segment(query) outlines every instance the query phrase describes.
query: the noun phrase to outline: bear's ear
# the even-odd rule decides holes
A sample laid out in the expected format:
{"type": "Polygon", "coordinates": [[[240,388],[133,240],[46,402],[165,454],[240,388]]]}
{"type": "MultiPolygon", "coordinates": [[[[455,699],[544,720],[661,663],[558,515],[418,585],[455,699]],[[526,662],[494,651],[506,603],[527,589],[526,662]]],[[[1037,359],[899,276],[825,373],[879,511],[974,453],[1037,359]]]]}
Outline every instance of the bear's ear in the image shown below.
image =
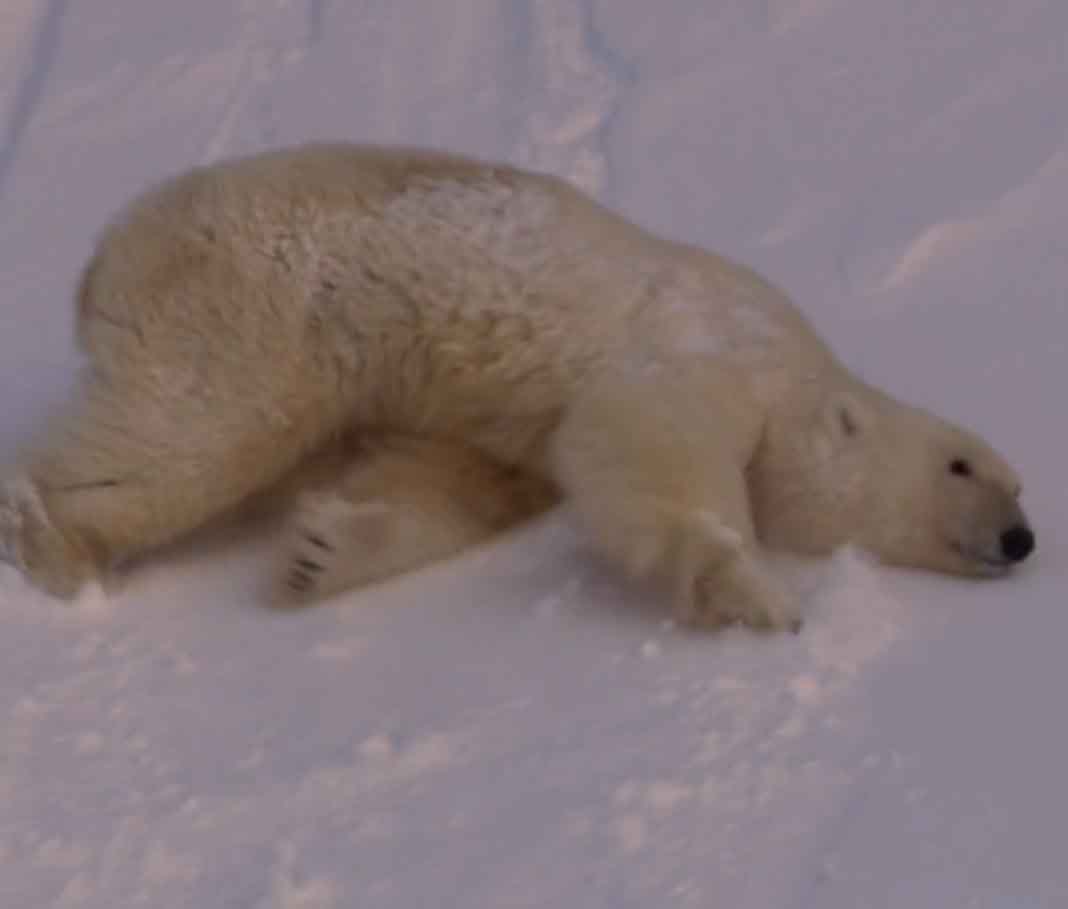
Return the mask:
{"type": "Polygon", "coordinates": [[[873,421],[873,416],[868,407],[856,396],[848,392],[835,392],[824,402],[822,412],[822,421],[824,428],[833,444],[837,447],[851,443],[869,430],[873,421]]]}

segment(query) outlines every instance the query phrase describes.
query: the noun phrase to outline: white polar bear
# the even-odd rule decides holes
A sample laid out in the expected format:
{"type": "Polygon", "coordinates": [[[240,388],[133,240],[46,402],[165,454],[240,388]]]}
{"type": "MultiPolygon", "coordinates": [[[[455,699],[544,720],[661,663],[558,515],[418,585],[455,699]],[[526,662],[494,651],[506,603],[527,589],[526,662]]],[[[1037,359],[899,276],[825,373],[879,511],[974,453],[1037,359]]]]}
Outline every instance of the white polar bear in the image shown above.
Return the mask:
{"type": "Polygon", "coordinates": [[[78,292],[78,336],[90,363],[78,400],[0,493],[0,553],[44,589],[68,597],[117,561],[167,542],[281,484],[311,485],[297,501],[281,585],[297,601],[367,583],[458,551],[564,498],[601,551],[633,573],[658,575],[673,588],[680,616],[698,625],[737,621],[764,628],[797,627],[797,607],[759,563],[757,544],[820,554],[851,540],[893,563],[973,575],[1001,574],[1034,548],[1014,472],[986,443],[963,430],[889,398],[848,373],[784,295],[750,270],[711,253],[654,237],[556,178],[454,156],[402,149],[319,144],[225,162],[181,175],[135,200],[103,235],[78,292]]]}

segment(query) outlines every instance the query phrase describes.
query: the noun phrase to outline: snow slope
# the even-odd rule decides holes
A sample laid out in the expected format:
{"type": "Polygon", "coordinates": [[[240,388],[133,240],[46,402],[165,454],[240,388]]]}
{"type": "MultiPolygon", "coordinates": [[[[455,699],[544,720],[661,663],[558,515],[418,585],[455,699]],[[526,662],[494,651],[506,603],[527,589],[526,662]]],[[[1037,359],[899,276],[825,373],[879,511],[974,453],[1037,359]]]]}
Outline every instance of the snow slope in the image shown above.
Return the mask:
{"type": "Polygon", "coordinates": [[[0,907],[252,907],[266,909],[730,906],[739,909],[895,907],[1061,907],[1068,904],[1063,769],[1068,764],[1065,566],[1068,141],[1063,99],[1068,70],[1068,7],[1054,0],[899,2],[876,0],[528,0],[184,0],[6,0],[0,15],[0,456],[9,456],[71,385],[77,364],[70,337],[70,293],[97,226],[129,195],[157,176],[226,154],[318,137],[429,144],[532,165],[570,177],[646,225],[749,261],[785,286],[866,378],[983,431],[1020,466],[1041,549],[1016,579],[982,585],[885,570],[847,552],[820,566],[784,566],[807,593],[808,626],[800,637],[691,636],[667,626],[655,596],[606,574],[555,516],[475,555],[316,610],[281,615],[260,605],[270,540],[217,535],[141,565],[116,594],[67,609],[34,593],[0,567],[0,907]]]}

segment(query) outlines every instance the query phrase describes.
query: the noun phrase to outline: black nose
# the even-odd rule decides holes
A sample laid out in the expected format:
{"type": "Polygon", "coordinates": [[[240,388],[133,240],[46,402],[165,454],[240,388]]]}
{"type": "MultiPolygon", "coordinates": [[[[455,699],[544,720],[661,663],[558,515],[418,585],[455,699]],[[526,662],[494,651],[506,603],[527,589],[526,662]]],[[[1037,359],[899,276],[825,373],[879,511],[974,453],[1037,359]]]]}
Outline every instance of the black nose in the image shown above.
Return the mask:
{"type": "Polygon", "coordinates": [[[1023,561],[1035,548],[1035,538],[1033,532],[1024,525],[1015,525],[1001,534],[1000,541],[1002,552],[1005,558],[1013,562],[1023,561]]]}

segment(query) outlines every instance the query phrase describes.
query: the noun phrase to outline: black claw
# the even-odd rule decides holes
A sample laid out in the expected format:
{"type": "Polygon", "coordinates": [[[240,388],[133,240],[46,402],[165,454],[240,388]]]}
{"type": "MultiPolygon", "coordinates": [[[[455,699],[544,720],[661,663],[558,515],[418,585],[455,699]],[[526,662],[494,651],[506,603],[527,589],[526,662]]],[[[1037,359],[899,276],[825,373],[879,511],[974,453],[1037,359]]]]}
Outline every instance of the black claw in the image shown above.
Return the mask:
{"type": "Polygon", "coordinates": [[[288,580],[289,587],[298,591],[304,591],[311,585],[312,579],[306,574],[300,571],[293,571],[288,580]]]}
{"type": "Polygon", "coordinates": [[[311,533],[305,535],[307,540],[312,544],[328,551],[333,551],[334,547],[321,537],[311,533]]]}
{"type": "Polygon", "coordinates": [[[304,558],[299,558],[295,560],[295,564],[306,571],[317,572],[323,571],[323,566],[308,559],[304,558]]]}

